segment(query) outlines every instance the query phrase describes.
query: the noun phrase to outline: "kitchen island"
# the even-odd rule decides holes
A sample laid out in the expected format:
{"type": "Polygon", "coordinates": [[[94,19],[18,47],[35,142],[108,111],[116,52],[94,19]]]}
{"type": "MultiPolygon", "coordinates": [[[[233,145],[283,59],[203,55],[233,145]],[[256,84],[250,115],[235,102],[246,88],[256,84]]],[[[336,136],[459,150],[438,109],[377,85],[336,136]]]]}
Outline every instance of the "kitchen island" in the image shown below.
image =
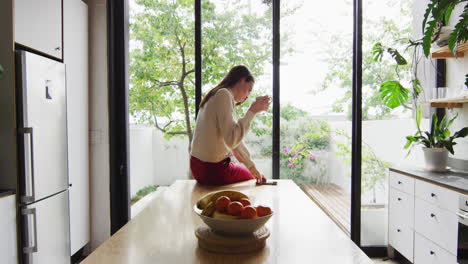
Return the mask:
{"type": "Polygon", "coordinates": [[[146,208],[85,259],[82,263],[116,264],[123,263],[133,264],[142,263],[276,263],[365,264],[373,263],[315,203],[308,198],[292,180],[278,180],[278,186],[256,186],[254,180],[220,187],[201,185],[192,180],[179,180],[166,190],[146,208]],[[193,212],[193,206],[200,197],[209,192],[224,189],[234,189],[245,193],[250,196],[254,205],[262,204],[272,208],[274,215],[266,225],[271,233],[263,250],[255,253],[239,255],[222,255],[207,252],[199,248],[194,232],[197,228],[204,225],[201,219],[193,212]]]}

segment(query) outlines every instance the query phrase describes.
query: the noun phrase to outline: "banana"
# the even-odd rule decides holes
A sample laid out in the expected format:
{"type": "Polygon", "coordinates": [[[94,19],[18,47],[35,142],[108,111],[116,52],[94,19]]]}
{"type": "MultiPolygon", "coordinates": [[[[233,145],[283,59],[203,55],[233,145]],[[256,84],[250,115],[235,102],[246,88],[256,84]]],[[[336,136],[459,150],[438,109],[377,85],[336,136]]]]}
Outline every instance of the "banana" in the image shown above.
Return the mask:
{"type": "Polygon", "coordinates": [[[230,220],[235,219],[240,219],[240,216],[235,216],[227,214],[221,213],[217,211],[214,211],[213,216],[211,217],[218,219],[226,219],[230,220]]]}
{"type": "Polygon", "coordinates": [[[218,198],[222,196],[226,196],[230,198],[233,201],[238,201],[243,198],[249,199],[248,198],[248,196],[240,192],[231,190],[224,190],[222,191],[221,191],[209,193],[204,196],[198,200],[197,205],[198,209],[203,209],[207,207],[210,202],[215,202],[218,198]]]}
{"type": "Polygon", "coordinates": [[[215,206],[215,202],[210,202],[202,211],[201,213],[202,215],[211,217],[215,211],[216,207],[215,206]]]}

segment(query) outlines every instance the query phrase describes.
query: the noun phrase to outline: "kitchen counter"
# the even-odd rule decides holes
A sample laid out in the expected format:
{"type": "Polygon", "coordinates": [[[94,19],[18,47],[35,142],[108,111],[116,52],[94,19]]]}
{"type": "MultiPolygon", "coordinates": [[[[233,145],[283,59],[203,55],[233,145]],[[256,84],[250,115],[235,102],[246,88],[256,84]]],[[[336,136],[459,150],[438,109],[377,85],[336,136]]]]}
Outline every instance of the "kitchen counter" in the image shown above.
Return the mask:
{"type": "Polygon", "coordinates": [[[396,166],[389,169],[392,171],[407,175],[413,177],[436,184],[440,186],[448,188],[461,193],[468,194],[468,172],[457,171],[437,172],[433,172],[427,171],[422,168],[418,168],[416,167],[412,168],[404,166],[396,166]]]}
{"type": "Polygon", "coordinates": [[[11,190],[4,190],[0,189],[0,198],[2,198],[6,196],[12,195],[15,193],[11,190]]]}
{"type": "Polygon", "coordinates": [[[82,264],[97,263],[101,264],[110,263],[114,264],[125,263],[271,263],[371,264],[373,263],[330,218],[312,201],[304,193],[292,180],[279,180],[277,186],[255,186],[254,180],[250,181],[218,187],[198,185],[194,180],[178,181],[172,185],[146,208],[85,259],[82,264]],[[197,241],[194,232],[197,228],[204,225],[201,219],[193,211],[193,206],[200,197],[208,192],[231,188],[243,192],[250,196],[254,205],[263,204],[272,208],[274,215],[266,225],[271,234],[267,241],[265,248],[256,253],[237,255],[223,255],[210,253],[198,248],[197,241]]]}

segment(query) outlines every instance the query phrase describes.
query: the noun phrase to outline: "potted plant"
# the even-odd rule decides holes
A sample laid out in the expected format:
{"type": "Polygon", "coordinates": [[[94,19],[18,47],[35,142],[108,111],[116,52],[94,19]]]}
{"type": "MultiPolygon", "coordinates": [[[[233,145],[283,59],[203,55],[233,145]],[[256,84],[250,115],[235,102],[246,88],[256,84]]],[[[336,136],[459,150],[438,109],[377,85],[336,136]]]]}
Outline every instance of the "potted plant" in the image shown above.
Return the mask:
{"type": "Polygon", "coordinates": [[[408,155],[411,151],[411,147],[417,144],[423,145],[424,156],[425,156],[426,169],[430,171],[447,171],[447,166],[448,152],[454,154],[453,146],[457,144],[454,140],[458,138],[462,138],[468,136],[468,127],[465,127],[451,135],[449,128],[457,117],[457,115],[448,121],[445,115],[439,123],[439,121],[435,112],[432,117],[432,123],[430,131],[421,131],[420,127],[421,119],[421,108],[418,106],[416,113],[416,121],[417,131],[414,136],[406,136],[407,142],[404,149],[409,149],[408,155]]]}

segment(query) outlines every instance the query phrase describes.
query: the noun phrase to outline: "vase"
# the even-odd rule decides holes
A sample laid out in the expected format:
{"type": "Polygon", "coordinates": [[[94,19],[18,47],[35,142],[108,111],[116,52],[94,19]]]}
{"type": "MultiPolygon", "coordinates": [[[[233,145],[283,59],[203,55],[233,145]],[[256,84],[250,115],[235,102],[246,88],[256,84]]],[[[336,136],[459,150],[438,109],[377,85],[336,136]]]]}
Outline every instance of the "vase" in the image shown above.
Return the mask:
{"type": "Polygon", "coordinates": [[[426,170],[431,171],[442,172],[447,171],[448,151],[444,148],[429,148],[423,147],[423,151],[424,153],[426,170]]]}

